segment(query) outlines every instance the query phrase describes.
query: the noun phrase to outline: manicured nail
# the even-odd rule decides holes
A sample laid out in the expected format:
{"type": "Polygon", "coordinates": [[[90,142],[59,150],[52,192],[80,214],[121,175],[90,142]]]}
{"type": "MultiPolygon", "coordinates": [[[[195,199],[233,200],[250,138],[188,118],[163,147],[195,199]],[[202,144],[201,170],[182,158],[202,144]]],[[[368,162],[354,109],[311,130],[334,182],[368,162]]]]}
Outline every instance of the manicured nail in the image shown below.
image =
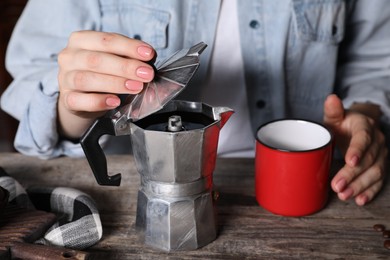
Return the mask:
{"type": "Polygon", "coordinates": [[[106,105],[112,107],[118,107],[120,104],[120,100],[119,98],[109,97],[106,100],[106,105]]]}
{"type": "Polygon", "coordinates": [[[356,204],[360,206],[364,206],[368,201],[368,197],[365,195],[359,195],[356,199],[356,204]]]}
{"type": "Polygon", "coordinates": [[[335,185],[335,190],[337,193],[342,192],[345,188],[347,183],[345,179],[344,180],[343,178],[339,180],[335,185]]]}
{"type": "Polygon", "coordinates": [[[139,67],[136,71],[137,76],[144,79],[151,80],[153,77],[154,72],[151,68],[147,67],[139,67]]]}
{"type": "Polygon", "coordinates": [[[355,155],[356,156],[353,156],[350,160],[350,165],[351,167],[355,167],[359,162],[359,157],[355,155]]]}
{"type": "Polygon", "coordinates": [[[352,188],[348,188],[343,191],[344,192],[339,193],[339,197],[344,200],[347,200],[352,197],[354,192],[352,188]]]}
{"type": "Polygon", "coordinates": [[[151,58],[153,51],[151,47],[147,46],[143,46],[145,45],[138,47],[137,51],[139,55],[141,55],[143,57],[147,58],[151,58]]]}
{"type": "Polygon", "coordinates": [[[143,86],[143,82],[131,80],[126,80],[125,85],[125,86],[128,90],[138,92],[142,90],[143,86]]]}

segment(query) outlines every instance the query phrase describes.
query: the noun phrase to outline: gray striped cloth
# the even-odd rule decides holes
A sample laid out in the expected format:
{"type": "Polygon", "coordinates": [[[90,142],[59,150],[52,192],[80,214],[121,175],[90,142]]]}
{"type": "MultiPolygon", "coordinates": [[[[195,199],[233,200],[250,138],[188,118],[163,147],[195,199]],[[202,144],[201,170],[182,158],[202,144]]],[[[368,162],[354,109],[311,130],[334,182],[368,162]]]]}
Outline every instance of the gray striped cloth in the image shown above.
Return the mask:
{"type": "Polygon", "coordinates": [[[36,243],[40,244],[60,246],[75,249],[84,249],[97,243],[102,238],[102,226],[96,204],[90,196],[76,189],[65,187],[58,187],[54,188],[46,187],[33,187],[26,190],[13,178],[10,176],[0,166],[0,186],[9,192],[9,196],[8,203],[16,205],[23,208],[41,210],[54,213],[57,217],[57,221],[46,233],[43,237],[39,239],[36,243]]]}

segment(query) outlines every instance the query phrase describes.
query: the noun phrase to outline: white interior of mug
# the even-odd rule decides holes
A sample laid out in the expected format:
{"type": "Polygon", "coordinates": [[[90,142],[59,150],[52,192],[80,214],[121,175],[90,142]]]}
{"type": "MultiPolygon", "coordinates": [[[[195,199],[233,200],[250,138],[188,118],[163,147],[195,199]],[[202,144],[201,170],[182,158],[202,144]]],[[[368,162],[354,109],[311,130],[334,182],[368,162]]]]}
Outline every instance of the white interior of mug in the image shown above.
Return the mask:
{"type": "Polygon", "coordinates": [[[304,151],[317,149],[326,145],[331,141],[331,133],[323,126],[313,122],[302,120],[286,120],[274,121],[263,126],[257,131],[257,140],[265,145],[275,149],[290,151],[304,151]]]}

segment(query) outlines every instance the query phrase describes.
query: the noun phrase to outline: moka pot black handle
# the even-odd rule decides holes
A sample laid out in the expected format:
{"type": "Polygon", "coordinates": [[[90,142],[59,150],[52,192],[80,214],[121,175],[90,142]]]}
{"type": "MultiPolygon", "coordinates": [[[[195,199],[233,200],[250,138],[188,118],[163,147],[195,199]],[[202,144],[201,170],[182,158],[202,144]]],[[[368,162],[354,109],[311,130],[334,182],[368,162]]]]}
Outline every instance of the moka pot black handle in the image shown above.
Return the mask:
{"type": "Polygon", "coordinates": [[[95,121],[92,125],[86,132],[81,139],[80,142],[83,150],[95,177],[97,182],[101,185],[112,186],[119,186],[121,181],[121,175],[120,173],[110,176],[108,174],[107,161],[104,152],[99,143],[100,137],[106,134],[115,136],[115,130],[111,118],[107,117],[101,117],[95,121]]]}

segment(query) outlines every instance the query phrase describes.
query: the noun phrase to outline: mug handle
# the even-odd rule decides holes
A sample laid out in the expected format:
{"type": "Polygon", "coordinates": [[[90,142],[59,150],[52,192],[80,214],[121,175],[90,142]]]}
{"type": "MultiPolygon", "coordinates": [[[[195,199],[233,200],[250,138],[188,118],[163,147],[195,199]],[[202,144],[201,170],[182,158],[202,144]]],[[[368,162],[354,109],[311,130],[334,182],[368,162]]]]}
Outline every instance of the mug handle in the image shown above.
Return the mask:
{"type": "Polygon", "coordinates": [[[115,136],[115,130],[111,118],[107,117],[101,117],[95,121],[92,125],[86,132],[81,139],[80,142],[83,150],[95,177],[97,182],[101,185],[112,186],[119,186],[121,181],[121,175],[120,173],[110,176],[108,174],[107,164],[106,157],[103,150],[98,142],[101,136],[106,134],[115,136]]]}

